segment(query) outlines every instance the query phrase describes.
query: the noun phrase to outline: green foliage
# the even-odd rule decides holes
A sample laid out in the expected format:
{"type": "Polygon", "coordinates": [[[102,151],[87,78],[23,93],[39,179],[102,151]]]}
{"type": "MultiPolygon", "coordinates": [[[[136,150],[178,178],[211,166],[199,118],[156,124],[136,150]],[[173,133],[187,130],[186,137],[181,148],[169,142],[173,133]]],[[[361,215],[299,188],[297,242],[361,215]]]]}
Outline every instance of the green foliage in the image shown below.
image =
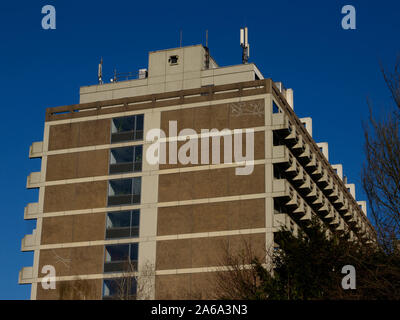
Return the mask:
{"type": "Polygon", "coordinates": [[[313,221],[310,227],[306,229],[308,233],[301,233],[297,238],[286,230],[282,230],[275,234],[275,242],[279,245],[279,249],[275,250],[271,257],[274,268],[272,273],[267,270],[258,259],[253,259],[253,267],[259,279],[253,299],[294,300],[347,299],[400,299],[400,261],[398,253],[388,254],[376,247],[372,247],[361,243],[350,242],[344,237],[340,237],[335,234],[331,237],[326,237],[325,229],[319,225],[317,221],[313,221]],[[344,290],[340,284],[345,274],[340,273],[344,265],[353,265],[356,270],[356,290],[344,290]]]}

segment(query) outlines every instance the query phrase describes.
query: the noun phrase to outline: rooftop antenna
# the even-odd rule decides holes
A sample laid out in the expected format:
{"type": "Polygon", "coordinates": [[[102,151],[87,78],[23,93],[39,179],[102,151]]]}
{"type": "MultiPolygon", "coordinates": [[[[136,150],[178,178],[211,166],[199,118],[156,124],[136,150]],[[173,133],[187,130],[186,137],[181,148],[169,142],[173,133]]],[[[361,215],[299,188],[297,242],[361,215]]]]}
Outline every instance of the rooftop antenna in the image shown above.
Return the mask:
{"type": "Polygon", "coordinates": [[[182,47],[182,39],[183,37],[182,32],[182,28],[180,31],[180,47],[182,47]]]}
{"type": "Polygon", "coordinates": [[[248,28],[246,27],[240,29],[240,44],[242,48],[242,62],[243,64],[247,64],[248,63],[249,53],[248,33],[248,28]]]}
{"type": "Polygon", "coordinates": [[[210,61],[210,57],[208,45],[208,30],[206,30],[206,44],[205,49],[204,47],[206,53],[205,54],[205,69],[209,69],[210,61]]]}
{"type": "Polygon", "coordinates": [[[98,66],[98,80],[99,84],[103,84],[102,75],[102,70],[103,60],[101,56],[101,60],[98,66]]]}

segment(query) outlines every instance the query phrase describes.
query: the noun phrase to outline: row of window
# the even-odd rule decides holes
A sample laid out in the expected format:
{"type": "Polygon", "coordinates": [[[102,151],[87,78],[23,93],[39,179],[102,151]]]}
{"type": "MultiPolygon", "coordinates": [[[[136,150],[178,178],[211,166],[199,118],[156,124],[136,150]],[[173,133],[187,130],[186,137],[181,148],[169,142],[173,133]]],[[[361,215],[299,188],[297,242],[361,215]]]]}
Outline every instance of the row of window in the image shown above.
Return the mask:
{"type": "MultiPolygon", "coordinates": [[[[136,272],[138,268],[138,243],[133,243],[129,244],[105,245],[104,273],[115,273],[124,272],[129,273],[136,272]]],[[[134,277],[130,275],[123,275],[122,277],[107,279],[103,279],[103,299],[136,299],[136,281],[134,277]]]]}
{"type": "MultiPolygon", "coordinates": [[[[138,243],[132,243],[128,244],[105,245],[104,268],[104,273],[136,272],[138,267],[138,243]]],[[[122,210],[124,211],[112,212],[107,213],[105,239],[113,239],[132,238],[139,237],[140,210],[122,210]]],[[[108,206],[130,205],[139,204],[141,199],[141,177],[133,177],[135,178],[119,179],[110,180],[108,188],[108,206]]],[[[131,172],[140,172],[142,169],[142,159],[143,149],[142,145],[116,148],[110,150],[109,174],[117,174],[131,172]]],[[[143,115],[135,115],[137,116],[120,117],[112,119],[111,138],[111,143],[116,143],[139,140],[143,140],[143,115]]],[[[135,299],[137,289],[135,277],[124,277],[118,278],[104,279],[103,284],[103,299],[135,299]]]]}

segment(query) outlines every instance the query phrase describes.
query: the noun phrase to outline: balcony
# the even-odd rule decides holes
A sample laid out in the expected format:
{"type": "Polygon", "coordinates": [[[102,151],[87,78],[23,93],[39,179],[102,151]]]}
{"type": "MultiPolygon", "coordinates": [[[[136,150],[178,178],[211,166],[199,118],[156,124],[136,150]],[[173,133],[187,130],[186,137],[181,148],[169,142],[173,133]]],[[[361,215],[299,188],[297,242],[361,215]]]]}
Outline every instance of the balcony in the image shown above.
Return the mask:
{"type": "MultiPolygon", "coordinates": [[[[343,212],[345,216],[347,213],[348,215],[349,208],[350,210],[348,199],[344,197],[343,193],[341,193],[343,197],[343,201],[341,203],[342,205],[338,207],[339,212],[343,212]]],[[[337,201],[336,203],[338,203],[337,201]]]]}
{"type": "Polygon", "coordinates": [[[283,179],[275,179],[273,182],[273,189],[275,201],[275,211],[277,215],[283,213],[285,214],[290,213],[294,216],[298,216],[300,220],[307,221],[311,220],[313,212],[309,205],[307,203],[297,192],[290,184],[287,180],[283,179]],[[282,209],[279,208],[282,207],[282,209]]]}
{"type": "Polygon", "coordinates": [[[338,213],[333,209],[331,212],[332,218],[332,220],[328,223],[334,227],[338,227],[336,226],[340,225],[340,217],[338,213]]]}
{"type": "Polygon", "coordinates": [[[316,180],[320,179],[322,177],[323,173],[322,163],[319,161],[317,161],[316,164],[315,169],[311,174],[316,180]]]}
{"type": "Polygon", "coordinates": [[[340,232],[345,233],[346,229],[345,231],[345,224],[343,219],[339,217],[339,224],[337,225],[336,230],[340,232]]]}
{"type": "Polygon", "coordinates": [[[303,141],[303,138],[300,134],[297,139],[295,144],[292,147],[293,152],[298,156],[299,156],[305,152],[305,145],[303,141]]]}
{"type": "Polygon", "coordinates": [[[300,161],[301,160],[303,160],[305,164],[308,164],[312,159],[312,154],[310,150],[310,146],[307,144],[305,144],[304,147],[303,152],[299,154],[300,161]]]}
{"type": "Polygon", "coordinates": [[[281,129],[285,129],[289,127],[289,123],[288,116],[283,112],[279,112],[281,113],[276,113],[272,114],[272,124],[274,127],[278,127],[277,130],[281,129]]]}
{"type": "Polygon", "coordinates": [[[290,125],[288,130],[289,132],[289,134],[283,139],[288,143],[294,145],[298,143],[299,139],[299,135],[295,126],[294,125],[290,125]]]}
{"type": "MultiPolygon", "coordinates": [[[[353,216],[365,211],[362,205],[354,210],[355,202],[353,198],[355,194],[350,185],[345,185],[350,188],[350,194],[347,193],[339,177],[335,174],[327,160],[327,154],[324,155],[316,149],[317,145],[311,140],[309,140],[302,126],[301,128],[295,120],[294,126],[292,120],[287,120],[285,115],[281,114],[273,114],[273,124],[282,127],[274,128],[274,143],[273,152],[274,163],[279,163],[279,167],[281,171],[274,172],[274,177],[280,179],[284,177],[288,179],[297,192],[304,198],[311,198],[311,202],[308,203],[315,212],[326,213],[326,218],[331,220],[332,224],[340,227],[340,219],[335,215],[342,214],[345,220],[349,220],[351,225],[352,217],[353,216]],[[328,211],[326,211],[325,203],[330,203],[334,206],[328,211]],[[283,141],[285,146],[281,145],[283,141]]],[[[295,206],[290,202],[289,206],[295,206]]],[[[362,228],[361,224],[356,228],[362,228]]]]}
{"type": "Polygon", "coordinates": [[[23,267],[19,272],[19,276],[18,283],[21,284],[28,284],[33,282],[33,267],[23,267]]]}
{"type": "Polygon", "coordinates": [[[302,181],[303,182],[299,187],[299,189],[303,192],[305,192],[310,193],[312,190],[312,183],[313,183],[311,179],[307,174],[302,181]]]}
{"type": "Polygon", "coordinates": [[[43,143],[41,140],[40,142],[36,142],[32,143],[32,144],[29,149],[29,158],[41,158],[43,154],[43,143]]]}
{"type": "Polygon", "coordinates": [[[310,222],[313,215],[313,212],[311,208],[306,204],[304,206],[304,214],[300,219],[301,221],[305,221],[310,222]]]}
{"type": "Polygon", "coordinates": [[[306,168],[309,168],[309,170],[315,170],[317,166],[317,162],[315,153],[311,153],[310,158],[309,156],[309,161],[306,165],[306,168]]]}
{"type": "Polygon", "coordinates": [[[24,218],[25,220],[36,219],[37,216],[39,212],[39,204],[37,203],[28,203],[28,204],[24,209],[24,218]]]}
{"type": "Polygon", "coordinates": [[[282,228],[284,228],[289,231],[294,235],[297,236],[299,228],[295,221],[288,216],[290,215],[279,213],[281,214],[275,214],[274,217],[274,228],[276,228],[276,232],[282,228]]]}
{"type": "Polygon", "coordinates": [[[21,242],[21,251],[32,251],[35,249],[36,245],[36,229],[34,229],[32,233],[33,234],[29,234],[25,235],[21,242]]]}
{"type": "Polygon", "coordinates": [[[32,172],[27,178],[26,188],[30,189],[33,188],[38,188],[41,181],[41,172],[32,172]]]}
{"type": "Polygon", "coordinates": [[[332,202],[335,206],[335,204],[339,198],[339,186],[338,188],[337,184],[333,184],[332,187],[331,193],[329,193],[328,197],[332,202]]]}

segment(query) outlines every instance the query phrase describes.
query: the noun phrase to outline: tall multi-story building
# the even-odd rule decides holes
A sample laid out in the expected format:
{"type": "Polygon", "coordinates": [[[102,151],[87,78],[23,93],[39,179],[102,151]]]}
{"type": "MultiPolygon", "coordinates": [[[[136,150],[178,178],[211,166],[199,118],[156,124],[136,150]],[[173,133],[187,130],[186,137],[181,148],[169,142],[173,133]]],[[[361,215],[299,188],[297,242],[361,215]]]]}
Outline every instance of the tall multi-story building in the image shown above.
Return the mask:
{"type": "Polygon", "coordinates": [[[41,171],[31,173],[27,180],[27,188],[39,188],[39,202],[27,204],[24,215],[25,219],[37,219],[36,229],[22,240],[22,251],[34,251],[33,265],[20,270],[19,279],[20,284],[31,284],[31,299],[57,299],[61,298],[106,299],[116,294],[116,282],[126,276],[126,261],[130,261],[131,270],[139,282],[131,286],[131,294],[140,298],[173,299],[210,297],[212,280],[222,264],[221,256],[227,245],[234,253],[250,242],[255,254],[262,255],[274,245],[274,234],[282,225],[295,234],[309,224],[314,215],[330,229],[348,234],[354,240],[373,239],[374,231],[367,218],[365,202],[355,200],[355,188],[344,179],[342,165],[330,165],[327,143],[317,143],[312,139],[312,118],[299,119],[293,110],[293,91],[270,79],[265,79],[254,63],[223,67],[218,66],[205,47],[198,45],[150,52],[148,70],[141,69],[138,79],[120,81],[117,76],[110,83],[81,87],[79,104],[46,109],[43,141],[33,143],[29,151],[30,158],[41,158],[41,171]],[[202,135],[199,140],[209,143],[199,148],[199,160],[173,162],[177,154],[194,150],[183,148],[193,133],[201,133],[203,129],[218,129],[202,135]],[[238,145],[250,153],[253,142],[253,162],[222,161],[227,154],[233,156],[231,136],[226,132],[233,132],[243,138],[238,145]],[[166,156],[166,163],[156,163],[147,156],[155,143],[149,136],[161,130],[166,134],[160,137],[159,157],[166,156]],[[55,268],[56,289],[47,289],[42,284],[50,269],[46,265],[55,268]],[[250,172],[238,174],[238,170],[246,164],[252,165],[250,172]],[[238,134],[238,129],[252,129],[253,135],[238,134]],[[221,141],[216,153],[213,143],[221,141]]]}

